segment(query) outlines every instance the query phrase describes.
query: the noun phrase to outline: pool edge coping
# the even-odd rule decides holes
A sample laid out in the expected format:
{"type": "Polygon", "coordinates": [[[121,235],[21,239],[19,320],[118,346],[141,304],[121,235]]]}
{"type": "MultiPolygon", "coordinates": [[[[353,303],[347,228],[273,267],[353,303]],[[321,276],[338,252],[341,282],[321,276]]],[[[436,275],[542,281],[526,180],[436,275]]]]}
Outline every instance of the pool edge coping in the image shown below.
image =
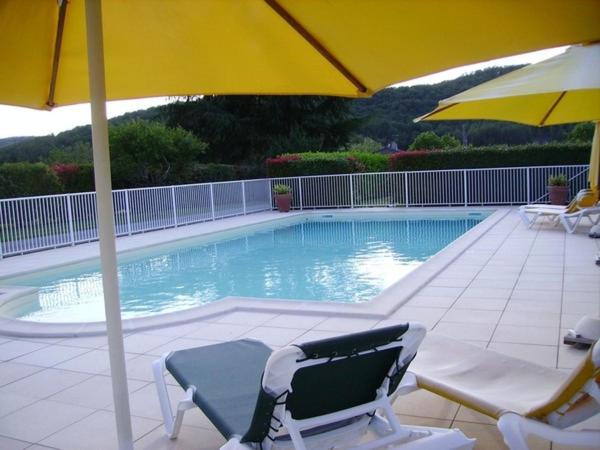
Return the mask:
{"type": "MultiPolygon", "coordinates": [[[[266,300],[248,297],[227,297],[208,304],[179,311],[123,320],[122,325],[124,334],[166,327],[177,326],[238,311],[283,314],[295,313],[305,315],[333,315],[351,318],[385,319],[406,303],[424,286],[465,252],[508,214],[512,208],[504,206],[482,206],[480,207],[441,207],[417,209],[430,211],[482,210],[493,210],[492,214],[453,241],[421,265],[374,297],[370,302],[355,304],[336,302],[319,303],[312,301],[273,299],[266,300]]],[[[72,337],[106,335],[106,322],[47,323],[21,320],[0,316],[0,334],[17,337],[72,337]]],[[[357,213],[357,209],[320,209],[294,212],[293,216],[320,214],[326,212],[338,212],[357,213]]],[[[159,242],[134,249],[122,249],[120,254],[180,240],[186,238],[175,238],[170,241],[159,242]]],[[[92,256],[87,258],[51,266],[45,269],[57,268],[64,265],[85,262],[98,256],[92,256]]],[[[389,208],[369,208],[366,212],[390,212],[389,208]]],[[[281,218],[270,217],[256,224],[285,219],[292,215],[281,218]]],[[[234,225],[220,231],[230,231],[245,225],[234,225]]],[[[11,275],[12,278],[20,275],[11,275]]],[[[205,234],[215,233],[209,231],[205,234]]]]}

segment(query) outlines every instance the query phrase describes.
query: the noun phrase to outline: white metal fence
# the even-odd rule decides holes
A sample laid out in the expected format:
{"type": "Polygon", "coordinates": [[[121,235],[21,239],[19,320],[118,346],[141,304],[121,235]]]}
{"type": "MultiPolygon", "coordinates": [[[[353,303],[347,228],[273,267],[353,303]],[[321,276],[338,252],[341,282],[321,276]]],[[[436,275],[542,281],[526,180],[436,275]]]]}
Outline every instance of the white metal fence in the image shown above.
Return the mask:
{"type": "MultiPolygon", "coordinates": [[[[587,185],[587,165],[570,166],[558,166],[373,173],[278,178],[121,190],[113,191],[115,232],[119,236],[213,220],[273,209],[273,201],[271,193],[273,184],[288,184],[293,190],[293,209],[304,209],[348,207],[406,206],[483,205],[517,204],[544,201],[546,194],[546,181],[551,174],[563,173],[569,177],[572,194],[587,185]]],[[[7,256],[97,240],[96,204],[95,193],[75,193],[69,194],[0,200],[0,258],[7,256]]]]}

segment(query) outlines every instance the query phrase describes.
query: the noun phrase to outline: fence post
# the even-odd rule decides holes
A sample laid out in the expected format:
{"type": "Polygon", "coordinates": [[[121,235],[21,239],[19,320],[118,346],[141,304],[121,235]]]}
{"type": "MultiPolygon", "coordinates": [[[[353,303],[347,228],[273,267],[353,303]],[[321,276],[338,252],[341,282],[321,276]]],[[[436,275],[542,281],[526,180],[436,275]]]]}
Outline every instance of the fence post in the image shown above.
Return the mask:
{"type": "Polygon", "coordinates": [[[408,173],[406,172],[403,173],[404,177],[404,181],[405,197],[405,207],[408,207],[409,205],[409,190],[408,177],[408,173]]]}
{"type": "Polygon", "coordinates": [[[527,204],[531,203],[531,195],[530,176],[530,172],[531,168],[529,167],[527,167],[526,172],[526,179],[527,199],[527,204]]]}
{"type": "Polygon", "coordinates": [[[243,210],[243,214],[246,215],[246,202],[245,185],[245,181],[242,181],[241,184],[242,194],[243,210]]]}
{"type": "Polygon", "coordinates": [[[129,204],[129,190],[125,190],[125,199],[126,219],[128,235],[132,235],[131,226],[130,206],[129,204]]]}
{"type": "Polygon", "coordinates": [[[300,177],[298,177],[299,187],[299,196],[300,210],[303,210],[303,205],[302,186],[302,178],[300,177]]]}
{"type": "Polygon", "coordinates": [[[349,175],[350,179],[350,200],[351,208],[354,208],[354,204],[353,185],[353,175],[351,174],[349,175]]]}
{"type": "Polygon", "coordinates": [[[71,200],[71,194],[67,194],[67,208],[68,218],[69,234],[70,238],[71,246],[75,246],[74,229],[71,200]]]}
{"type": "Polygon", "coordinates": [[[215,215],[214,198],[213,183],[210,183],[209,185],[210,189],[210,193],[211,211],[212,219],[214,222],[215,218],[215,215]]]}
{"type": "MultiPolygon", "coordinates": [[[[4,203],[0,201],[0,231],[4,229],[3,208],[2,206],[3,204],[4,203]]],[[[4,231],[0,232],[0,260],[3,259],[3,244],[2,246],[3,239],[2,239],[5,234],[4,231]]]]}
{"type": "Polygon", "coordinates": [[[177,227],[178,227],[177,213],[176,208],[175,188],[175,186],[171,186],[171,197],[173,212],[174,226],[177,227]]]}
{"type": "Polygon", "coordinates": [[[465,168],[463,171],[463,179],[464,199],[464,205],[465,207],[468,206],[468,190],[467,175],[467,171],[465,168]]]}
{"type": "Polygon", "coordinates": [[[273,204],[272,185],[272,180],[270,179],[268,179],[268,199],[270,207],[269,210],[273,210],[273,204]]]}

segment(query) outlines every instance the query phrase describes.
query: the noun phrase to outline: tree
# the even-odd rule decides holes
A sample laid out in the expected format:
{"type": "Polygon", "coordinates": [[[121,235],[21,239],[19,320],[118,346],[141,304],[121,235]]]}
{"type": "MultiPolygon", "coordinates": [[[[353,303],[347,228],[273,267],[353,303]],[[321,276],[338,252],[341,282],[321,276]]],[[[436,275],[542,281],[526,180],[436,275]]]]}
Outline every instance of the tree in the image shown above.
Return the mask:
{"type": "Polygon", "coordinates": [[[445,134],[442,138],[432,131],[427,131],[419,134],[411,144],[409,147],[410,150],[422,150],[445,149],[460,147],[460,141],[455,137],[449,134],[445,134]]]}
{"type": "Polygon", "coordinates": [[[359,123],[350,112],[349,100],[332,97],[312,96],[240,96],[208,96],[201,98],[191,98],[168,105],[168,125],[180,126],[200,137],[210,145],[210,151],[205,154],[206,161],[233,163],[262,161],[267,157],[286,152],[333,150],[345,145],[359,123]]]}
{"type": "Polygon", "coordinates": [[[585,122],[579,123],[568,133],[566,141],[573,142],[592,143],[593,137],[595,130],[595,124],[591,122],[585,122]]]}
{"type": "Polygon", "coordinates": [[[207,144],[201,141],[191,133],[180,128],[170,128],[159,122],[148,122],[137,120],[115,127],[111,127],[109,131],[111,154],[112,176],[114,186],[119,188],[153,186],[182,183],[188,181],[189,172],[194,162],[198,161],[207,148],[207,144]]]}

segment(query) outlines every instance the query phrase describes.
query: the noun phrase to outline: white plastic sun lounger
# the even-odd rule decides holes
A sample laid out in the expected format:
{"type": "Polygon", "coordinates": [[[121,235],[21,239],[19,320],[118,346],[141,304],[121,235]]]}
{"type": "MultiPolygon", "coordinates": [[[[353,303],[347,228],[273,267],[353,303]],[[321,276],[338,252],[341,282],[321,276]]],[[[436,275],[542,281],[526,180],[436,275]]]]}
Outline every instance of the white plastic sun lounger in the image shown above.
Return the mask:
{"type": "Polygon", "coordinates": [[[401,425],[391,406],[396,394],[416,390],[414,376],[406,372],[425,334],[423,325],[410,323],[291,346],[275,351],[258,341],[242,340],[177,351],[166,355],[154,363],[154,374],[166,430],[169,437],[176,439],[185,410],[198,406],[227,440],[222,450],[293,448],[300,450],[338,448],[369,449],[382,448],[430,450],[472,448],[475,440],[466,438],[459,430],[401,425]],[[165,372],[169,372],[186,392],[173,417],[164,377],[165,372]],[[372,432],[371,440],[364,442],[367,430],[372,432]]]}
{"type": "Polygon", "coordinates": [[[594,206],[580,209],[571,213],[567,212],[566,208],[558,207],[549,207],[529,208],[519,208],[519,214],[524,223],[530,228],[541,218],[545,218],[549,219],[553,225],[562,224],[568,233],[572,234],[580,224],[584,218],[588,219],[592,227],[600,222],[600,206],[594,206]]]}
{"type": "Polygon", "coordinates": [[[600,446],[600,431],[568,430],[573,426],[600,413],[600,343],[596,343],[589,351],[584,361],[569,374],[556,369],[548,368],[439,335],[428,334],[410,370],[416,374],[418,386],[473,409],[497,420],[505,442],[511,450],[527,450],[527,435],[536,435],[556,443],[574,446],[600,446]]]}

